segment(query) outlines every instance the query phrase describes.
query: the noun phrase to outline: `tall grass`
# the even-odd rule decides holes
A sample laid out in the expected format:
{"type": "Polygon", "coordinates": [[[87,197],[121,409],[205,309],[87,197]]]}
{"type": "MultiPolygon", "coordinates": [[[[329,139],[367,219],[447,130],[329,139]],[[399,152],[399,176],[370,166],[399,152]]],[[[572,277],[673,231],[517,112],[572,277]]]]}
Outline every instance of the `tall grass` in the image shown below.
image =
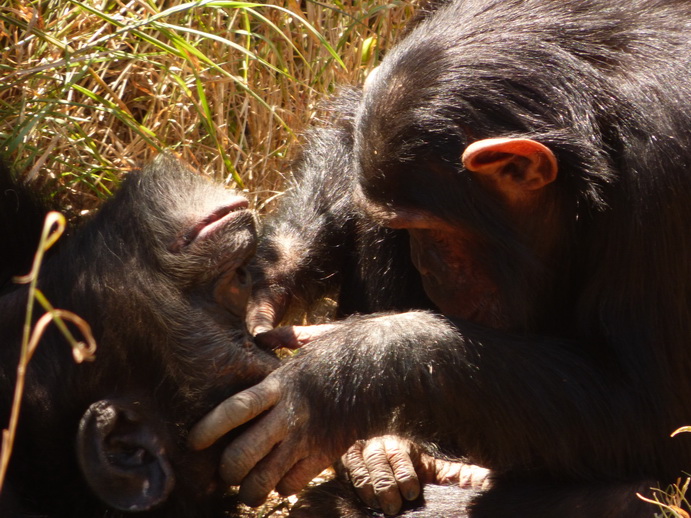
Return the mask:
{"type": "Polygon", "coordinates": [[[162,149],[172,149],[203,172],[248,191],[261,203],[281,189],[282,177],[296,151],[297,136],[314,115],[320,100],[335,90],[337,84],[361,81],[368,70],[374,67],[412,11],[413,0],[313,1],[279,0],[267,3],[209,0],[191,2],[142,0],[0,0],[0,149],[27,178],[48,183],[61,204],[77,211],[92,209],[108,196],[121,178],[121,172],[147,160],[162,149]]]}

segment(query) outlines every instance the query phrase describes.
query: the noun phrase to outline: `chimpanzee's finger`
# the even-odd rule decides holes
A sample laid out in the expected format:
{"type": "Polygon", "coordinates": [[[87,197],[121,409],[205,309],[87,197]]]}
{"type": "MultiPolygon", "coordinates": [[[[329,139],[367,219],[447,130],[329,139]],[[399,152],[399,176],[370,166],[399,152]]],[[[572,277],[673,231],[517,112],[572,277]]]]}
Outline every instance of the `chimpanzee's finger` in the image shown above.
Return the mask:
{"type": "MultiPolygon", "coordinates": [[[[269,494],[278,484],[282,478],[299,460],[306,453],[304,449],[293,445],[291,440],[287,439],[276,446],[243,478],[238,495],[241,501],[250,506],[255,507],[264,502],[269,494]]],[[[277,443],[271,442],[272,446],[277,443]]]]}
{"type": "Polygon", "coordinates": [[[222,478],[229,485],[242,485],[251,487],[246,491],[255,501],[266,487],[266,495],[270,491],[290,466],[281,469],[281,465],[277,463],[268,464],[262,460],[270,456],[272,449],[284,439],[287,433],[290,416],[286,411],[277,408],[255,423],[232,442],[224,451],[219,469],[222,478]],[[252,476],[245,480],[251,472],[252,476]]]}
{"type": "Polygon", "coordinates": [[[421,485],[417,474],[415,461],[411,452],[411,447],[409,442],[403,439],[392,436],[384,436],[382,440],[388,462],[391,467],[397,485],[401,495],[407,500],[414,500],[420,495],[421,485]]]}
{"type": "Polygon", "coordinates": [[[308,483],[334,462],[335,458],[321,454],[314,454],[302,459],[293,466],[285,475],[276,486],[276,490],[282,495],[286,496],[294,494],[306,487],[308,483]]]}
{"type": "Polygon", "coordinates": [[[281,394],[281,385],[278,379],[270,376],[262,382],[227,399],[220,404],[193,427],[188,438],[188,444],[192,449],[199,450],[208,447],[221,437],[231,430],[247,422],[271,407],[279,401],[281,394]]]}
{"type": "Polygon", "coordinates": [[[383,438],[377,438],[367,442],[363,449],[363,460],[367,468],[375,497],[379,507],[388,515],[396,514],[401,508],[403,501],[384,442],[383,438]]]}
{"type": "Polygon", "coordinates": [[[348,476],[359,498],[367,505],[373,508],[377,508],[378,504],[368,469],[363,457],[363,448],[365,443],[362,441],[358,441],[343,455],[342,462],[348,473],[348,476]]]}
{"type": "Polygon", "coordinates": [[[337,326],[333,324],[319,324],[321,325],[299,326],[294,326],[294,334],[299,345],[301,347],[321,337],[328,332],[334,329],[337,326]]]}
{"type": "MultiPolygon", "coordinates": [[[[459,469],[458,480],[458,484],[462,487],[467,487],[475,489],[488,489],[490,484],[490,471],[487,469],[476,465],[466,464],[462,464],[459,469]]],[[[443,470],[438,470],[438,478],[442,480],[443,470]]]]}
{"type": "Polygon", "coordinates": [[[293,326],[286,326],[259,332],[255,336],[255,342],[261,347],[268,350],[272,350],[282,347],[293,349],[299,348],[300,346],[295,335],[293,326]]]}
{"type": "Polygon", "coordinates": [[[295,349],[299,348],[314,340],[319,338],[336,326],[329,324],[320,324],[322,325],[302,326],[287,326],[276,328],[271,330],[257,335],[256,340],[264,347],[274,349],[280,347],[295,349]]]}
{"type": "Polygon", "coordinates": [[[287,304],[287,296],[274,290],[268,289],[264,289],[254,292],[248,304],[246,320],[248,329],[253,336],[273,329],[280,321],[284,315],[287,304]]]}

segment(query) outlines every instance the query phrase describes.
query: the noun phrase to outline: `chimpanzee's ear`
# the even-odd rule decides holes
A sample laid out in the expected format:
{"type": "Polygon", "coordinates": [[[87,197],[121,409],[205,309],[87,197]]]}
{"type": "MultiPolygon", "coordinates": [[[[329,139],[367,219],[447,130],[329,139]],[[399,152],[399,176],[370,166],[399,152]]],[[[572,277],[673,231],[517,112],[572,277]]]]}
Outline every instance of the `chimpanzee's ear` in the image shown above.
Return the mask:
{"type": "Polygon", "coordinates": [[[77,456],[83,475],[96,495],[113,508],[124,511],[141,511],[153,508],[166,500],[175,484],[173,471],[161,440],[132,403],[109,400],[101,400],[91,405],[81,419],[77,439],[77,456]]]}
{"type": "Polygon", "coordinates": [[[556,158],[550,149],[538,142],[528,139],[518,139],[502,138],[480,140],[469,145],[465,150],[462,156],[463,165],[468,170],[487,177],[500,190],[511,198],[520,194],[538,190],[554,181],[557,177],[558,167],[556,158]]]}

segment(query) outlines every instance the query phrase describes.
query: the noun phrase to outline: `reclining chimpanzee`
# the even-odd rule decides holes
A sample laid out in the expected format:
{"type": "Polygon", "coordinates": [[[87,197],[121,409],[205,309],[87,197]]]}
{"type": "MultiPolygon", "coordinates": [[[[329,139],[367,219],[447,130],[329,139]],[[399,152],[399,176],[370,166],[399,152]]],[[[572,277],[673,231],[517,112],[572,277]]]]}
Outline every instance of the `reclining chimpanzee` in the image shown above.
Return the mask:
{"type": "MultiPolygon", "coordinates": [[[[129,174],[118,193],[90,221],[58,245],[42,267],[38,286],[54,307],[72,311],[90,323],[97,342],[96,361],[76,365],[64,336],[51,325],[29,363],[16,443],[12,454],[7,481],[0,497],[1,517],[115,517],[132,510],[151,517],[218,517],[233,504],[224,500],[225,485],[216,480],[216,453],[190,451],[185,444],[188,427],[223,398],[259,381],[277,365],[276,357],[257,348],[245,329],[245,308],[251,285],[246,266],[256,248],[256,221],[246,199],[209,182],[172,157],[163,154],[141,171],[129,174]]],[[[5,428],[10,411],[27,301],[27,286],[13,283],[10,276],[27,274],[45,212],[32,194],[4,170],[0,176],[0,240],[8,245],[0,259],[0,421],[5,428]]]]}

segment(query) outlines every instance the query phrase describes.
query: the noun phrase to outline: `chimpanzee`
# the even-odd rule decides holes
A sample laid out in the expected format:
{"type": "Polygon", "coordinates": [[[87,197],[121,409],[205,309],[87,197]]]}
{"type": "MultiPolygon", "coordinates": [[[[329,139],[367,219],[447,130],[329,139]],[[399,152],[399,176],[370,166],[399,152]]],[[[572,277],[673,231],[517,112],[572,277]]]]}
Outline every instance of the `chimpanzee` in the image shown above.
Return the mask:
{"type": "MultiPolygon", "coordinates": [[[[311,301],[332,290],[338,293],[341,314],[358,313],[320,332],[307,329],[312,342],[256,386],[225,401],[192,429],[190,443],[202,449],[240,424],[260,415],[224,452],[220,468],[227,483],[241,484],[240,495],[249,503],[261,502],[271,487],[291,494],[359,439],[390,433],[435,445],[440,453],[488,467],[492,473],[490,489],[461,491],[454,517],[651,517],[658,509],[639,500],[635,492],[673,481],[691,466],[691,439],[669,433],[691,421],[691,77],[691,3],[685,0],[452,0],[437,3],[383,61],[361,90],[348,91],[335,103],[333,119],[312,134],[291,192],[286,196],[261,248],[250,329],[265,330],[277,324],[290,299],[311,301]]],[[[433,516],[434,499],[426,497],[427,515],[433,516]]]]}
{"type": "MultiPolygon", "coordinates": [[[[246,199],[206,180],[170,155],[161,155],[139,172],[130,173],[117,193],[91,220],[67,238],[42,266],[38,286],[54,307],[72,311],[88,321],[97,342],[95,362],[75,364],[67,341],[53,326],[46,332],[29,364],[17,437],[0,503],[1,517],[116,517],[130,511],[160,517],[220,517],[232,503],[223,498],[225,486],[217,482],[216,453],[193,453],[185,446],[189,426],[226,397],[259,381],[279,363],[273,355],[256,347],[246,330],[245,316],[251,281],[245,266],[257,248],[256,218],[246,199]]],[[[25,266],[33,254],[42,209],[29,190],[3,172],[0,205],[4,217],[2,242],[13,244],[4,257],[2,272],[25,266]]],[[[27,286],[15,284],[6,275],[0,293],[0,417],[5,428],[10,411],[27,302],[27,286]]]]}

